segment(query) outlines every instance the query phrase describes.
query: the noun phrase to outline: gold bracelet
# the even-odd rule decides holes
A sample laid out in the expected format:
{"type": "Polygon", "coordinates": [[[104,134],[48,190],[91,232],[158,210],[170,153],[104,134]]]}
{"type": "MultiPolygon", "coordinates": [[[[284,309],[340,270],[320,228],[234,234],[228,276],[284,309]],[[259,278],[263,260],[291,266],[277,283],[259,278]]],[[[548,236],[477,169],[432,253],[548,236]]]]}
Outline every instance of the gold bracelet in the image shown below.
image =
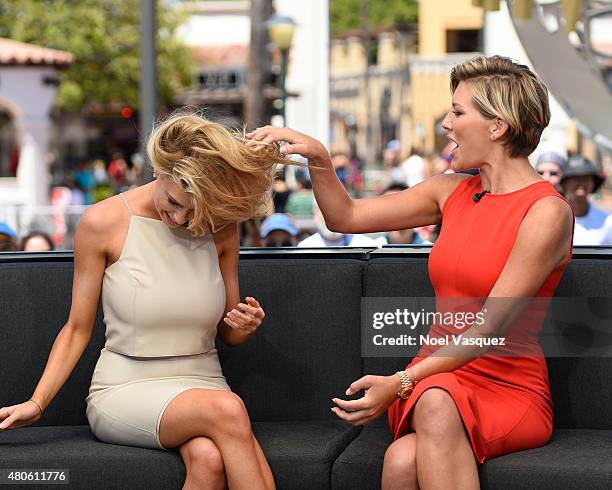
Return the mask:
{"type": "Polygon", "coordinates": [[[414,386],[416,387],[417,382],[418,384],[418,379],[412,367],[413,366],[409,366],[409,368],[413,376],[413,377],[412,381],[414,386]]]}
{"type": "Polygon", "coordinates": [[[414,384],[410,378],[406,371],[398,371],[396,374],[399,376],[401,385],[399,392],[397,394],[398,397],[404,400],[408,398],[414,388],[414,384]]]}
{"type": "Polygon", "coordinates": [[[27,401],[31,401],[35,403],[39,409],[40,411],[41,416],[43,415],[43,411],[39,403],[34,400],[34,399],[31,398],[27,401]]]}

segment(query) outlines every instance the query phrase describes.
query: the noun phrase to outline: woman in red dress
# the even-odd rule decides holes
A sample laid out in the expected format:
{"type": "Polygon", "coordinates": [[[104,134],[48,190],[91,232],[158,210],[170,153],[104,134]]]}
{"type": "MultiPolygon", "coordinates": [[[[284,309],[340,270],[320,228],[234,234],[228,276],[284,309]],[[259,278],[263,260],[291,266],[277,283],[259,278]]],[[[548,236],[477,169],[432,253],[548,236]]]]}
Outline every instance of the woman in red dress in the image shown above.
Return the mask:
{"type": "MultiPolygon", "coordinates": [[[[479,176],[459,173],[434,176],[401,193],[352,201],[336,179],[326,150],[317,141],[288,129],[258,128],[250,137],[261,142],[286,141],[285,152],[302,154],[319,168],[310,172],[316,197],[330,230],[346,233],[362,233],[403,229],[442,223],[442,231],[430,254],[429,273],[436,295],[437,311],[446,310],[447,298],[478,306],[472,311],[484,313],[481,320],[462,330],[463,338],[483,341],[507,336],[506,346],[448,345],[435,350],[425,345],[404,371],[386,376],[365,376],[350,385],[347,396],[365,390],[365,396],[355,400],[334,399],[333,413],[352,424],[367,424],[387,411],[394,441],[385,453],[382,488],[479,488],[477,465],[489,458],[546,444],[552,433],[552,407],[545,360],[537,340],[546,309],[524,307],[530,298],[551,297],[571,256],[573,216],[570,206],[531,166],[527,157],[536,147],[550,117],[547,88],[527,67],[500,56],[477,58],[454,67],[451,74],[452,108],[442,123],[455,147],[452,153],[454,171],[479,167],[479,176]]],[[[432,324],[428,338],[458,333],[455,326],[432,324]]]]}

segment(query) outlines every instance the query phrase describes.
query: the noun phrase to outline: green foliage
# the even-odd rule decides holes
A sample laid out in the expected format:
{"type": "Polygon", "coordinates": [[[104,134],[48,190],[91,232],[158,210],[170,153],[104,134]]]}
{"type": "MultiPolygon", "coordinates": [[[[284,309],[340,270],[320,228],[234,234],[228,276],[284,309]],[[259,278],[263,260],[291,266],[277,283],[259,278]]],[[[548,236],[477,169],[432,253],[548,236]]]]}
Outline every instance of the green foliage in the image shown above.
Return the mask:
{"type": "MultiPolygon", "coordinates": [[[[411,23],[416,23],[418,16],[418,0],[365,0],[368,6],[368,27],[371,29],[381,27],[392,27],[401,28],[411,23]]],[[[332,36],[352,31],[356,31],[360,29],[360,10],[361,0],[330,0],[330,17],[332,36]]]]}
{"type": "MultiPolygon", "coordinates": [[[[140,68],[139,51],[139,0],[0,0],[0,36],[29,43],[70,52],[75,56],[75,61],[68,69],[58,71],[60,82],[56,105],[69,110],[77,110],[92,102],[104,104],[117,102],[138,108],[140,68]]],[[[157,11],[158,33],[157,47],[160,97],[162,104],[168,104],[176,91],[192,83],[192,61],[188,50],[176,36],[176,30],[182,21],[178,14],[159,2],[157,11]]]]}

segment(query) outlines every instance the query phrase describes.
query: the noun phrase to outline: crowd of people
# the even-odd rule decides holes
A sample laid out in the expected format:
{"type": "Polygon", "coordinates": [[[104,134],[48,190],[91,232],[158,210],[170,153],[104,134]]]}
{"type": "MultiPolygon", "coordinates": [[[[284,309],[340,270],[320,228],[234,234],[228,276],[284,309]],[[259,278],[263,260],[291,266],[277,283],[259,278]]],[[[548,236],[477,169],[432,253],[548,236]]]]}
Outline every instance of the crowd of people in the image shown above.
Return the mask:
{"type": "Polygon", "coordinates": [[[575,217],[575,225],[573,241],[573,245],[589,245],[593,246],[612,245],[612,216],[599,208],[593,203],[593,194],[599,190],[605,179],[595,164],[582,155],[574,155],[567,159],[555,152],[549,152],[539,155],[536,164],[536,170],[542,177],[549,182],[567,199],[571,206],[575,217]]]}
{"type": "Polygon", "coordinates": [[[46,232],[38,230],[31,230],[19,240],[15,231],[6,223],[0,221],[0,252],[22,251],[31,252],[51,251],[55,249],[55,245],[52,239],[46,232]]]}
{"type": "MultiPolygon", "coordinates": [[[[431,245],[440,233],[440,226],[392,231],[384,234],[348,235],[331,231],[327,228],[315,201],[308,173],[302,167],[295,172],[295,186],[288,185],[284,167],[275,179],[273,193],[273,206],[265,220],[253,220],[247,225],[243,225],[241,242],[242,246],[261,247],[295,246],[300,247],[332,247],[341,246],[378,247],[389,244],[406,245],[431,245]]],[[[595,246],[612,245],[612,216],[595,205],[593,196],[604,183],[605,177],[594,163],[582,155],[574,155],[567,158],[557,152],[544,152],[536,159],[535,168],[539,175],[554,186],[571,204],[576,220],[573,244],[578,245],[595,246]]],[[[438,173],[452,173],[452,160],[447,147],[436,158],[426,158],[418,151],[414,151],[403,161],[401,157],[401,146],[398,140],[391,140],[385,147],[382,158],[384,177],[373,185],[379,196],[403,191],[438,173]]],[[[352,197],[359,197],[363,192],[363,178],[358,159],[352,160],[343,152],[332,152],[331,159],[338,178],[352,197]]]]}
{"type": "MultiPolygon", "coordinates": [[[[440,226],[431,226],[366,235],[348,235],[328,230],[316,203],[308,170],[299,166],[288,176],[286,167],[282,167],[274,178],[271,205],[267,215],[241,224],[241,247],[334,247],[338,246],[377,247],[385,245],[432,245],[440,232],[440,226]]],[[[544,152],[538,157],[535,166],[538,173],[569,200],[576,219],[573,245],[612,245],[612,216],[595,205],[593,196],[606,180],[596,165],[584,156],[574,155],[567,159],[559,152],[544,152]]],[[[67,191],[69,206],[87,206],[129,189],[141,182],[144,161],[139,154],[131,156],[129,165],[122,153],[115,153],[108,163],[103,160],[78,161],[72,170],[64,176],[62,183],[53,189],[67,191]]],[[[444,148],[438,156],[425,158],[419,150],[413,150],[406,159],[402,159],[402,148],[399,140],[390,140],[382,153],[383,176],[372,185],[376,194],[385,195],[406,190],[434,174],[453,172],[449,148],[444,148]]],[[[47,251],[63,247],[58,237],[36,228],[27,231],[20,238],[5,222],[0,227],[0,251],[47,251]]],[[[364,178],[361,162],[341,151],[332,151],[331,158],[337,176],[351,196],[357,198],[364,194],[364,178]]]]}
{"type": "MultiPolygon", "coordinates": [[[[289,177],[287,167],[283,167],[275,177],[271,209],[263,219],[254,219],[241,225],[241,245],[251,247],[273,247],[286,246],[309,247],[333,247],[342,246],[365,247],[379,247],[390,244],[399,245],[430,245],[435,241],[440,230],[440,226],[427,226],[416,229],[399,230],[383,233],[350,235],[332,231],[328,229],[315,200],[309,174],[305,168],[297,168],[289,177]]],[[[437,167],[432,171],[429,164],[418,152],[414,152],[404,161],[400,162],[401,146],[398,140],[392,140],[386,146],[382,156],[383,167],[382,178],[376,180],[372,186],[376,195],[386,195],[405,190],[417,184],[433,173],[437,167]]],[[[332,151],[330,156],[336,175],[348,193],[355,198],[361,197],[365,192],[364,177],[361,162],[341,151],[332,151]]]]}
{"type": "Polygon", "coordinates": [[[102,159],[89,160],[85,159],[78,160],[70,170],[61,172],[55,187],[63,187],[71,189],[71,205],[88,205],[97,203],[111,196],[127,190],[141,183],[144,160],[142,156],[137,153],[131,156],[129,163],[121,152],[115,152],[108,162],[102,159]]]}

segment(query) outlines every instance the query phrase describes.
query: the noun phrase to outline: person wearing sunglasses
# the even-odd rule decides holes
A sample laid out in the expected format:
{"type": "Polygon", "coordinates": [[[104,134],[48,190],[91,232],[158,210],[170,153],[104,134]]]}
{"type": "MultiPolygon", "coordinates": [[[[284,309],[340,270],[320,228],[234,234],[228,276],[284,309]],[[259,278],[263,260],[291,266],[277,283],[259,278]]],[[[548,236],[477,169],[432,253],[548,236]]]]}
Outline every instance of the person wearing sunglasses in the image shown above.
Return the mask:
{"type": "Polygon", "coordinates": [[[262,247],[290,247],[296,245],[299,231],[290,215],[282,213],[276,213],[267,217],[263,222],[260,229],[260,243],[262,247]]]}
{"type": "Polygon", "coordinates": [[[594,163],[581,155],[573,155],[568,161],[561,183],[565,195],[573,210],[575,217],[575,228],[573,238],[573,245],[584,245],[607,246],[612,245],[612,216],[593,204],[590,197],[604,184],[605,178],[594,163]]]}
{"type": "Polygon", "coordinates": [[[563,156],[556,152],[547,152],[540,155],[537,160],[535,168],[539,175],[545,180],[555,187],[558,191],[562,191],[560,183],[567,161],[563,156]]]}

